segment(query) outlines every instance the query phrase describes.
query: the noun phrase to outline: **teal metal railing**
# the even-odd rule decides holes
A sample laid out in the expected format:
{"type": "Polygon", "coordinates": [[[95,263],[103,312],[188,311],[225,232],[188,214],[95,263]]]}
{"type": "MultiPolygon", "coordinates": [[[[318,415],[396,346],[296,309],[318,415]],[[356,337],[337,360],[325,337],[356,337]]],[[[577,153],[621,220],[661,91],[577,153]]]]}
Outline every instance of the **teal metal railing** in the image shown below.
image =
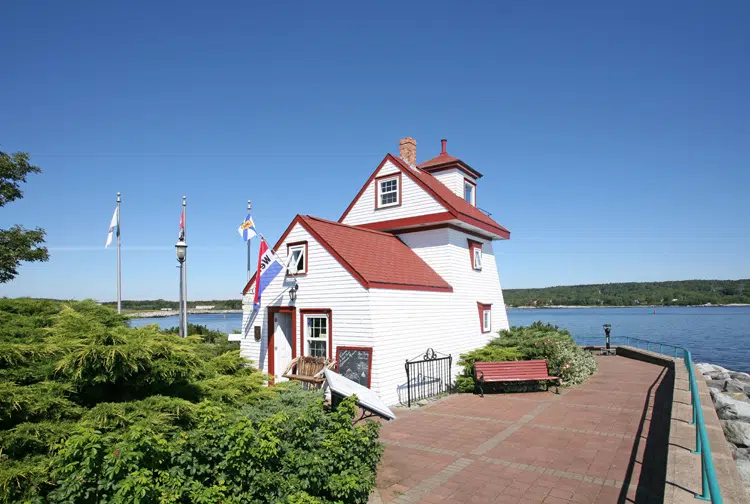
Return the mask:
{"type": "MultiPolygon", "coordinates": [[[[717,479],[700,399],[698,389],[691,352],[682,346],[625,336],[610,337],[611,346],[617,346],[616,341],[626,341],[624,345],[653,352],[663,355],[677,358],[680,351],[688,372],[692,411],[692,420],[690,425],[696,425],[696,448],[692,453],[700,455],[702,470],[702,492],[694,495],[699,500],[710,501],[714,504],[722,504],[723,502],[717,479]],[[665,353],[664,349],[671,349],[671,352],[665,353]]],[[[574,338],[579,345],[587,347],[587,341],[594,340],[601,343],[606,339],[602,336],[586,336],[574,338]]]]}

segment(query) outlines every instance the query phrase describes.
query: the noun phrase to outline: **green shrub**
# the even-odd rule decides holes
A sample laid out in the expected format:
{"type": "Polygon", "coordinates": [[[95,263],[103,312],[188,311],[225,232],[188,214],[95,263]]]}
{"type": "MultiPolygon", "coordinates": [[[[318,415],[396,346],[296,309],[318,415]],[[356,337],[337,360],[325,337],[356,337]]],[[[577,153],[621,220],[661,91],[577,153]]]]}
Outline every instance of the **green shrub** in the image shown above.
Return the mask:
{"type": "Polygon", "coordinates": [[[470,393],[475,391],[476,385],[474,375],[474,366],[475,362],[496,362],[520,360],[525,356],[515,348],[511,347],[505,347],[491,346],[487,346],[476,349],[461,355],[457,363],[462,369],[462,373],[456,378],[455,391],[462,393],[470,393]]]}
{"type": "MultiPolygon", "coordinates": [[[[474,377],[474,362],[495,362],[513,360],[546,360],[549,372],[554,375],[561,376],[563,385],[580,384],[597,370],[596,359],[577,345],[567,330],[541,322],[535,322],[529,326],[515,327],[499,332],[499,337],[492,339],[486,346],[461,355],[458,363],[464,371],[456,378],[456,390],[460,392],[473,392],[477,389],[474,377]]],[[[542,387],[541,381],[509,387],[506,383],[503,387],[519,390],[536,390],[542,387]]]]}
{"type": "Polygon", "coordinates": [[[281,384],[271,388],[264,387],[265,376],[240,355],[237,344],[228,342],[225,334],[199,332],[184,339],[161,331],[154,325],[131,329],[115,312],[91,302],[63,302],[1,299],[0,308],[0,350],[0,502],[119,502],[158,503],[272,502],[319,503],[365,502],[375,483],[376,467],[382,452],[376,422],[352,426],[356,407],[353,398],[344,402],[332,413],[321,394],[302,390],[297,384],[281,384]]]}

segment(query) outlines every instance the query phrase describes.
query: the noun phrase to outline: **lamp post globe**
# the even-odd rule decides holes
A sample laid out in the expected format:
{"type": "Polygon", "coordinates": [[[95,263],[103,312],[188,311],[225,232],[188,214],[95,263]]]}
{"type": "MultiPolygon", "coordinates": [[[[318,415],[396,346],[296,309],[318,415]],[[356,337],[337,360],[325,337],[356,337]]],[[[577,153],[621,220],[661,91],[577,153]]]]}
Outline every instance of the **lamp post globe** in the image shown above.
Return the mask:
{"type": "Polygon", "coordinates": [[[187,244],[183,241],[179,241],[175,246],[177,260],[181,263],[185,261],[186,255],[187,244]]]}

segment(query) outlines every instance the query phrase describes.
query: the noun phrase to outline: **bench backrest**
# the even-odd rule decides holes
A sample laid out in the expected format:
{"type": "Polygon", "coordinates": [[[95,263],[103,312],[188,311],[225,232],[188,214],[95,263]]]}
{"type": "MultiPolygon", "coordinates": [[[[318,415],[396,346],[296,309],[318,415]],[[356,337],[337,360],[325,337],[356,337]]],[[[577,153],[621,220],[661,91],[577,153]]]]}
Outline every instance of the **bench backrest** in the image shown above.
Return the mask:
{"type": "Polygon", "coordinates": [[[495,379],[522,380],[525,378],[532,380],[539,377],[545,377],[549,375],[546,360],[527,360],[525,361],[487,362],[475,362],[475,369],[477,373],[483,372],[485,379],[495,379]]]}
{"type": "Polygon", "coordinates": [[[299,376],[314,376],[324,368],[328,363],[326,359],[322,357],[303,356],[298,361],[295,374],[299,376]]]}

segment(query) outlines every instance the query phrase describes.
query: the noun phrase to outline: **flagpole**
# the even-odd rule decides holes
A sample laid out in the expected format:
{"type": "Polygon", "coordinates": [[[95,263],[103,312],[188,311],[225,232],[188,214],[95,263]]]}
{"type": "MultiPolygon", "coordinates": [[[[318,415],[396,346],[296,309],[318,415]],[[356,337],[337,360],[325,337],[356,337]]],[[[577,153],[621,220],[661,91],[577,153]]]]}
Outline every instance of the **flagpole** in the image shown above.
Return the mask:
{"type": "MultiPolygon", "coordinates": [[[[184,305],[184,317],[182,322],[183,326],[183,333],[187,338],[188,334],[188,314],[187,291],[187,257],[186,255],[182,271],[183,278],[182,279],[182,302],[184,305]]],[[[186,196],[183,196],[183,200],[182,202],[184,219],[183,224],[183,240],[187,245],[186,232],[187,225],[186,210],[186,196]]]]}
{"type": "Polygon", "coordinates": [[[117,194],[117,308],[118,314],[121,313],[121,242],[120,219],[121,193],[119,191],[117,194]]]}
{"type": "MultiPolygon", "coordinates": [[[[252,255],[250,246],[250,242],[254,240],[251,238],[247,240],[247,281],[249,282],[253,272],[253,264],[250,258],[252,255]]],[[[251,201],[247,199],[247,214],[250,215],[250,211],[253,206],[251,201]]]]}

